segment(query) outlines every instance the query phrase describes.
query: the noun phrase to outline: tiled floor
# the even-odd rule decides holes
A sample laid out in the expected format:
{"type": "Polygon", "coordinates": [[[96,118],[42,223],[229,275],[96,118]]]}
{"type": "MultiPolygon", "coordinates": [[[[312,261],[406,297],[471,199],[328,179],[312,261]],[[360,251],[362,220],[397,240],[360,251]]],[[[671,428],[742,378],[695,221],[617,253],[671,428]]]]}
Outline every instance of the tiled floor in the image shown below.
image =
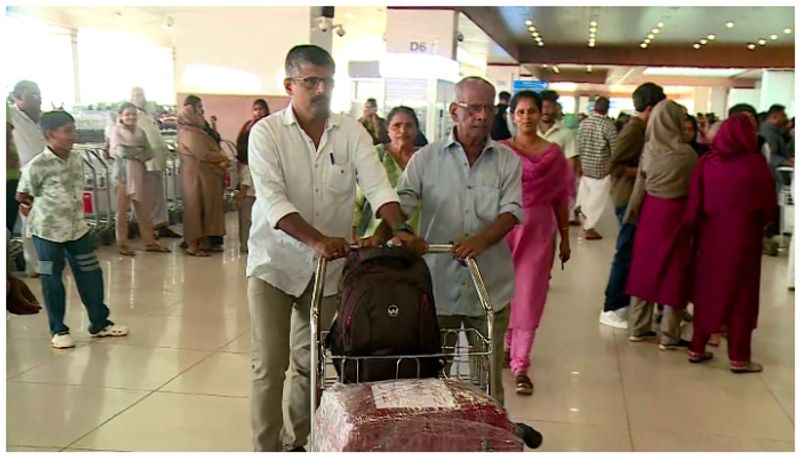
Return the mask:
{"type": "MultiPolygon", "coordinates": [[[[102,248],[101,256],[112,319],[132,327],[129,338],[93,342],[87,335],[87,321],[71,279],[69,285],[68,321],[79,347],[61,352],[50,348],[45,313],[31,317],[11,316],[7,323],[7,450],[12,451],[96,450],[155,451],[250,451],[249,409],[250,341],[243,258],[234,239],[229,236],[226,253],[210,258],[190,258],[179,252],[167,255],[141,253],[135,259],[119,257],[113,249],[102,248]]],[[[683,353],[663,353],[653,344],[630,345],[624,332],[598,325],[597,320],[614,244],[614,227],[610,216],[601,228],[607,239],[597,242],[579,241],[573,231],[573,259],[564,271],[554,269],[550,296],[534,348],[532,371],[536,392],[531,398],[514,395],[510,376],[506,376],[507,408],[512,418],[530,423],[544,434],[543,451],[790,451],[794,449],[794,297],[784,286],[787,257],[764,258],[760,323],[754,337],[754,359],[766,365],[763,374],[737,376],[728,372],[725,348],[715,349],[716,360],[706,366],[689,365],[683,353]]],[[[234,219],[229,214],[229,233],[235,233],[234,219]]],[[[39,284],[31,280],[34,292],[40,296],[39,284]]]]}

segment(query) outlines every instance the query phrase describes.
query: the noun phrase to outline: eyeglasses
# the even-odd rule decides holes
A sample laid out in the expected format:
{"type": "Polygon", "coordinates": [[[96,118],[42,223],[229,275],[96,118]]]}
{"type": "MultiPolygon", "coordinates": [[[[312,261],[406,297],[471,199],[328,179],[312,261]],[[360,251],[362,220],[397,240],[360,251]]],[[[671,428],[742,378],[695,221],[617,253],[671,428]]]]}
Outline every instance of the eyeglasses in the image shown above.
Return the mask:
{"type": "Polygon", "coordinates": [[[302,84],[304,88],[309,89],[314,89],[319,86],[320,83],[325,83],[326,86],[332,87],[334,84],[334,77],[323,77],[309,76],[307,77],[290,77],[286,78],[294,81],[298,81],[302,84]]]}
{"type": "Polygon", "coordinates": [[[457,104],[456,105],[467,110],[470,115],[476,114],[481,111],[482,111],[488,115],[492,115],[496,114],[497,110],[496,106],[492,104],[468,104],[464,102],[458,102],[458,101],[453,103],[457,104]]]}

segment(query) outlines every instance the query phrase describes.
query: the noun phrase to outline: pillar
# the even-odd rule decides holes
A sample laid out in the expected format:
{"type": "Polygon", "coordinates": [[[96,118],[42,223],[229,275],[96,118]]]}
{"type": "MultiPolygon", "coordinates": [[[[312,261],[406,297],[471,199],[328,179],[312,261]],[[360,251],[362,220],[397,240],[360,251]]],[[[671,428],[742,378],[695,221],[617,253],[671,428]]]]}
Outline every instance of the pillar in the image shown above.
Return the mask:
{"type": "Polygon", "coordinates": [[[759,111],[767,111],[772,104],[780,104],[786,106],[787,115],[791,118],[794,114],[794,71],[769,70],[764,72],[761,82],[760,102],[758,107],[759,111]]]}

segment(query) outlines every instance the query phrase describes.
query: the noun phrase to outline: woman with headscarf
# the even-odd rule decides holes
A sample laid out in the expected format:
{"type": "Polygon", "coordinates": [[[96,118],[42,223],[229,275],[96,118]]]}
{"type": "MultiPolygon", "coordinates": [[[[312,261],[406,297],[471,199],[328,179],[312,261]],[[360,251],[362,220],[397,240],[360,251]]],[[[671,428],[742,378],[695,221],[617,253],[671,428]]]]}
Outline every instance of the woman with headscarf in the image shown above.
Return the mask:
{"type": "Polygon", "coordinates": [[[710,149],[707,145],[698,143],[697,139],[698,133],[698,124],[696,118],[688,114],[683,124],[684,137],[690,146],[694,149],[698,156],[701,156],[710,149]]]}
{"type": "Polygon", "coordinates": [[[168,253],[169,249],[160,245],[155,239],[152,225],[151,198],[146,182],[146,162],[153,157],[152,149],[143,130],[137,126],[138,110],[136,106],[127,102],[120,107],[118,123],[111,128],[109,140],[109,151],[115,162],[115,175],[117,186],[117,198],[116,235],[119,253],[126,256],[135,256],[135,252],[128,245],[128,209],[133,204],[142,239],[145,244],[146,251],[168,253]]]}
{"type": "Polygon", "coordinates": [[[212,246],[209,238],[213,236],[221,237],[225,235],[224,204],[223,198],[225,187],[224,181],[225,171],[230,161],[221,151],[215,139],[205,131],[202,102],[192,104],[185,104],[178,113],[178,148],[181,155],[181,187],[183,202],[183,215],[184,237],[187,243],[187,253],[196,256],[208,256],[212,246]]]}
{"type": "Polygon", "coordinates": [[[237,156],[239,179],[239,189],[237,193],[236,204],[239,214],[239,230],[240,252],[244,253],[248,252],[248,247],[249,233],[252,222],[252,211],[255,201],[255,189],[249,169],[249,159],[248,152],[250,131],[257,122],[271,113],[267,103],[264,99],[256,99],[253,104],[253,117],[244,123],[237,137],[237,156]]]}
{"type": "Polygon", "coordinates": [[[697,155],[683,136],[683,122],[686,116],[686,109],[668,98],[655,105],[646,129],[646,140],[633,190],[623,222],[637,225],[633,246],[631,264],[625,292],[634,298],[629,311],[629,342],[642,342],[649,336],[654,302],[665,306],[660,325],[660,350],[670,350],[688,346],[688,342],[680,338],[680,322],[687,303],[690,238],[682,223],[692,171],[697,161],[697,155]]]}
{"type": "Polygon", "coordinates": [[[763,367],[751,360],[751,334],[756,327],[759,308],[759,292],[763,235],[764,228],[771,223],[776,211],[775,186],[769,167],[758,149],[756,119],[749,113],[737,113],[728,118],[722,125],[707,154],[702,157],[692,177],[685,222],[694,235],[692,297],[694,305],[694,333],[689,352],[689,361],[697,364],[713,357],[704,350],[711,334],[727,329],[728,351],[731,371],[735,373],[761,372],[763,367]]]}
{"type": "Polygon", "coordinates": [[[509,361],[510,368],[515,377],[515,392],[527,396],[533,393],[533,384],[527,373],[536,332],[545,306],[557,232],[560,236],[559,251],[562,264],[569,260],[571,254],[569,240],[569,210],[575,199],[574,177],[560,146],[543,139],[538,133],[538,125],[541,118],[542,99],[536,92],[523,91],[514,95],[510,103],[510,112],[517,132],[514,137],[502,143],[512,149],[520,158],[522,169],[522,194],[524,218],[506,237],[513,259],[516,281],[505,345],[510,350],[509,361]]]}

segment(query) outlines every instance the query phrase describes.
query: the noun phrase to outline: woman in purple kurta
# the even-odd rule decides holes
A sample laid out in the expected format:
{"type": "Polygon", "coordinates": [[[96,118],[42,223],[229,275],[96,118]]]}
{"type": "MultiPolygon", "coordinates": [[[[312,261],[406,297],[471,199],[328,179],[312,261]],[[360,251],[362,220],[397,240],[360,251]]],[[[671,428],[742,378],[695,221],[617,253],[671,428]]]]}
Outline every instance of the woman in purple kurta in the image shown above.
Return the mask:
{"type": "Polygon", "coordinates": [[[762,370],[761,365],[750,360],[751,333],[756,328],[759,306],[760,275],[764,227],[770,224],[776,209],[775,187],[768,165],[758,150],[755,118],[748,113],[738,113],[725,120],[713,141],[710,151],[701,158],[692,178],[686,217],[687,226],[694,232],[694,260],[692,298],[694,305],[694,333],[688,359],[695,363],[710,359],[712,354],[704,351],[710,335],[726,328],[731,369],[735,373],[757,372],[762,370]]]}
{"type": "Polygon", "coordinates": [[[537,129],[541,114],[542,99],[534,92],[524,91],[515,95],[510,104],[511,112],[518,131],[515,137],[503,143],[515,151],[520,158],[523,167],[522,182],[524,217],[522,223],[514,228],[505,238],[511,250],[515,271],[515,294],[511,303],[510,320],[506,337],[506,347],[510,349],[510,368],[515,377],[516,393],[531,395],[534,386],[527,374],[533,342],[545,305],[553,259],[553,250],[556,233],[561,233],[560,255],[561,261],[568,261],[570,254],[568,231],[568,211],[575,197],[574,178],[561,147],[538,136],[537,129]]]}
{"type": "Polygon", "coordinates": [[[697,155],[683,137],[683,124],[686,114],[685,108],[671,100],[664,100],[655,105],[646,129],[646,140],[636,180],[625,217],[625,222],[637,224],[632,253],[631,265],[625,292],[636,299],[629,312],[629,341],[641,341],[643,335],[636,335],[632,327],[638,328],[642,322],[649,329],[653,303],[668,305],[661,320],[659,349],[667,350],[683,347],[689,344],[680,338],[680,317],[687,302],[689,274],[690,238],[682,223],[692,171],[697,161],[697,155]]]}

